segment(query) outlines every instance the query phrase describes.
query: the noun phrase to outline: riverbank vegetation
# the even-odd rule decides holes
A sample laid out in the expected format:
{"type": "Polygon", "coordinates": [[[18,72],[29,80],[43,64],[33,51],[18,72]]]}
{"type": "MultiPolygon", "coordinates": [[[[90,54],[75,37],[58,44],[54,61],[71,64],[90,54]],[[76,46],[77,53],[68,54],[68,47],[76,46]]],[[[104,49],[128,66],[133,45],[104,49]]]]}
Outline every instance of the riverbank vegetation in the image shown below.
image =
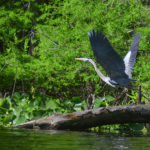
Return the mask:
{"type": "MultiPolygon", "coordinates": [[[[149,15],[150,11],[149,5],[149,1],[145,0],[116,1],[110,0],[63,0],[48,1],[48,0],[41,1],[37,0],[7,1],[1,1],[0,8],[0,97],[0,125],[8,125],[17,124],[37,118],[48,116],[54,113],[63,113],[76,111],[80,111],[86,108],[86,100],[89,94],[95,94],[96,100],[94,108],[111,105],[113,100],[122,92],[121,88],[114,89],[101,81],[95,72],[93,67],[89,64],[85,62],[76,62],[75,57],[90,57],[94,59],[87,34],[89,30],[96,29],[101,30],[108,38],[113,46],[121,56],[125,56],[131,44],[134,32],[140,32],[141,36],[140,45],[136,63],[133,72],[133,78],[140,80],[133,84],[136,89],[141,84],[143,92],[150,93],[150,52],[150,32],[149,23],[150,19],[149,15]]],[[[137,97],[137,91],[131,91],[130,100],[127,104],[135,104],[137,97]]],[[[142,103],[150,103],[143,96],[142,103]]],[[[125,104],[123,98],[120,104],[125,104]]]]}

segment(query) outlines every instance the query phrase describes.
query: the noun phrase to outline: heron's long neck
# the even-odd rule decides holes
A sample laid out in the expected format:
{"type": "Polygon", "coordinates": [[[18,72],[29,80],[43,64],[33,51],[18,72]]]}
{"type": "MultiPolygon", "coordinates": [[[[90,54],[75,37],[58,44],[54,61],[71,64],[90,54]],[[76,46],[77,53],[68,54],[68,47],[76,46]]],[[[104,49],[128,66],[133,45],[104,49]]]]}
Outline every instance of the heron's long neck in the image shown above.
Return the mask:
{"type": "Polygon", "coordinates": [[[109,77],[104,76],[97,67],[95,63],[92,59],[91,59],[88,61],[94,66],[95,70],[102,80],[106,82],[106,79],[109,77]]]}

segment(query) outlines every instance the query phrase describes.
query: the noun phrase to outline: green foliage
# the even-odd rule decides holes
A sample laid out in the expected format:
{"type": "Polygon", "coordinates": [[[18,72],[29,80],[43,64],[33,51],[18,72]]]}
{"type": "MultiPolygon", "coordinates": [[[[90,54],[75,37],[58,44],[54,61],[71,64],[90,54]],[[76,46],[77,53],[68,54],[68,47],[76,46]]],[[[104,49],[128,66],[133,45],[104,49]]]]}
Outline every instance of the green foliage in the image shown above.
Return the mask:
{"type": "MultiPolygon", "coordinates": [[[[146,49],[139,52],[139,60],[143,57],[147,50],[148,46],[149,34],[147,33],[148,27],[146,27],[149,22],[147,14],[148,12],[145,5],[144,7],[142,3],[143,2],[134,0],[120,2],[119,0],[115,1],[87,1],[73,0],[55,1],[47,3],[43,2],[39,2],[34,0],[30,1],[26,0],[27,1],[13,2],[9,5],[9,1],[0,7],[1,14],[0,25],[0,31],[3,51],[0,55],[0,65],[3,70],[0,74],[1,82],[0,87],[1,91],[11,91],[15,80],[17,85],[15,90],[19,92],[23,90],[28,93],[30,93],[32,86],[36,93],[43,91],[55,98],[60,98],[65,99],[80,95],[84,98],[83,92],[86,93],[86,82],[90,81],[94,85],[95,93],[102,96],[100,81],[92,66],[86,63],[76,62],[75,57],[93,57],[88,38],[87,33],[89,30],[96,29],[102,30],[107,36],[115,48],[123,56],[126,52],[131,44],[132,36],[131,34],[136,31],[140,32],[142,37],[140,44],[140,48],[146,49]],[[36,43],[39,39],[39,44],[35,47],[31,57],[29,48],[36,43]],[[31,35],[34,31],[34,36],[31,43],[31,35]]],[[[105,90],[106,94],[110,93],[115,97],[115,93],[107,86],[105,90]]],[[[134,78],[138,78],[137,74],[134,78]]],[[[137,66],[135,71],[138,71],[137,66]]]]}
{"type": "Polygon", "coordinates": [[[15,124],[19,124],[30,120],[42,117],[47,117],[53,114],[54,113],[67,113],[75,111],[80,111],[84,109],[85,109],[85,102],[82,102],[80,98],[76,97],[72,98],[72,100],[67,100],[60,102],[61,101],[57,99],[53,99],[49,97],[45,96],[42,97],[37,95],[38,96],[31,97],[27,94],[23,94],[21,95],[18,93],[14,93],[13,97],[11,99],[9,96],[5,98],[0,99],[0,124],[7,125],[15,124]]]}
{"type": "MultiPolygon", "coordinates": [[[[145,5],[146,1],[144,0],[140,1],[134,0],[127,1],[113,0],[97,0],[93,1],[89,0],[69,0],[41,1],[31,0],[13,1],[9,0],[7,1],[3,1],[3,5],[0,5],[0,93],[5,97],[5,94],[12,95],[14,91],[20,93],[29,93],[25,96],[15,94],[12,98],[8,97],[4,98],[0,98],[0,109],[1,115],[0,119],[6,124],[10,122],[15,124],[41,116],[45,116],[57,112],[66,112],[79,111],[85,108],[85,101],[81,101],[87,98],[88,92],[87,83],[90,83],[90,86],[97,97],[102,97],[96,99],[95,108],[103,106],[108,106],[114,98],[121,91],[117,91],[106,85],[100,80],[93,67],[89,63],[75,61],[75,57],[89,57],[94,58],[90,45],[87,33],[89,30],[98,29],[104,32],[117,52],[124,56],[127,52],[130,46],[134,32],[140,32],[141,36],[140,46],[138,54],[138,58],[133,71],[133,75],[135,79],[140,79],[137,84],[141,84],[144,91],[149,92],[149,85],[150,81],[149,76],[149,65],[150,30],[148,25],[149,23],[149,8],[145,5]]],[[[133,91],[133,101],[135,102],[136,93],[133,91]]]]}
{"type": "Polygon", "coordinates": [[[109,96],[106,96],[98,98],[95,99],[94,108],[105,107],[109,106],[112,101],[114,101],[114,97],[107,95],[109,96]]]}

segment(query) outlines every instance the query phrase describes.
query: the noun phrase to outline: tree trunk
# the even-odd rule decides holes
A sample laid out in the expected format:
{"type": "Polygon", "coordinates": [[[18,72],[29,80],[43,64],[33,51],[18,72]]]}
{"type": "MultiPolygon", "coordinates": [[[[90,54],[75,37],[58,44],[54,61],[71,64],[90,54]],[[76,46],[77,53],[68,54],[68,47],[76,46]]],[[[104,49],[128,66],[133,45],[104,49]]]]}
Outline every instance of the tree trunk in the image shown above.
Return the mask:
{"type": "Polygon", "coordinates": [[[142,105],[122,106],[102,107],[97,109],[93,109],[87,110],[80,112],[76,112],[64,114],[55,114],[47,118],[43,118],[25,123],[15,126],[13,127],[18,128],[27,128],[32,129],[36,128],[43,129],[52,129],[63,130],[67,129],[72,130],[84,130],[89,128],[98,126],[103,125],[113,124],[132,123],[150,123],[150,104],[144,105],[140,104],[142,105]]]}

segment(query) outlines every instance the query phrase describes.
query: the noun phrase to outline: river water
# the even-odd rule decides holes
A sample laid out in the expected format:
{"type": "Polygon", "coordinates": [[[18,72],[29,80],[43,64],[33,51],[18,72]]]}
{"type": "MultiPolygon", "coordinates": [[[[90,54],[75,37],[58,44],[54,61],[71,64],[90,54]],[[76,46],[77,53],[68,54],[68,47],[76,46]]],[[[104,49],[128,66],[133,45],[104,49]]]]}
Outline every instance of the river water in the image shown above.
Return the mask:
{"type": "Polygon", "coordinates": [[[78,132],[64,131],[42,131],[36,130],[4,129],[0,129],[0,150],[150,150],[150,135],[127,135],[99,133],[78,132]]]}

